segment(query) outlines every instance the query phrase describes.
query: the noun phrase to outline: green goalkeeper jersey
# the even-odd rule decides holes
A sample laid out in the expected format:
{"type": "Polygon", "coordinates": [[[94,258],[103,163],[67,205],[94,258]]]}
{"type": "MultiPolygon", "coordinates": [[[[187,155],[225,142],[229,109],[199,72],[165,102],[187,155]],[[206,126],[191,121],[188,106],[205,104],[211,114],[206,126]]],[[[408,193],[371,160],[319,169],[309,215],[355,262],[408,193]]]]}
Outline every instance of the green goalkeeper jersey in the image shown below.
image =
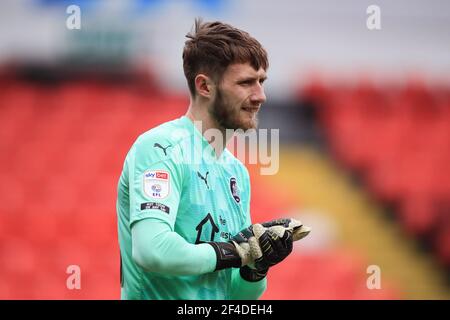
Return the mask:
{"type": "Polygon", "coordinates": [[[132,254],[131,227],[139,220],[148,218],[157,219],[164,222],[189,243],[196,244],[212,241],[227,241],[241,230],[251,224],[249,211],[250,199],[250,184],[248,172],[244,165],[225,148],[218,159],[214,150],[189,118],[184,117],[165,123],[142,134],[136,141],[127,155],[118,185],[117,209],[119,242],[121,254],[121,276],[122,298],[127,299],[231,299],[232,274],[239,269],[229,269],[197,275],[185,276],[176,276],[146,271],[134,262],[132,254]]]}

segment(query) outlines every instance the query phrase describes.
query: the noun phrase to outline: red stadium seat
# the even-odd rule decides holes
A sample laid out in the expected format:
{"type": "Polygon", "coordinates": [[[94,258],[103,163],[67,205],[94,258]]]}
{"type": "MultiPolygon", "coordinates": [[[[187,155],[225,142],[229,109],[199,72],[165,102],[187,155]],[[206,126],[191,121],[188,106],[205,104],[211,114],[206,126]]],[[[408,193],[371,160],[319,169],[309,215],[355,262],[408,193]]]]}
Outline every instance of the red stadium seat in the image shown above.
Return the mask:
{"type": "Polygon", "coordinates": [[[410,235],[430,236],[444,214],[450,194],[450,176],[447,171],[450,160],[448,144],[450,140],[450,95],[447,87],[443,88],[438,87],[430,88],[420,78],[411,78],[402,89],[390,85],[380,89],[374,87],[370,82],[360,83],[355,89],[351,88],[314,86],[306,88],[307,98],[322,104],[319,118],[334,156],[348,168],[362,176],[369,190],[377,199],[398,208],[399,220],[410,235]],[[323,92],[328,92],[329,99],[322,99],[323,92]]]}

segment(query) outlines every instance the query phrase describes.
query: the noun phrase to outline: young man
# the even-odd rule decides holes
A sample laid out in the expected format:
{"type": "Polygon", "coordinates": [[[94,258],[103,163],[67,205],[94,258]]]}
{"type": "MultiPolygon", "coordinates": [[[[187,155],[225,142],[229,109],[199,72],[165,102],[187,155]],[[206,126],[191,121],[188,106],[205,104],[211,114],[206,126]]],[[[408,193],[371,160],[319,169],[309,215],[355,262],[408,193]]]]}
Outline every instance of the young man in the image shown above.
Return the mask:
{"type": "MultiPolygon", "coordinates": [[[[266,99],[263,84],[268,66],[267,53],[258,41],[245,32],[220,22],[206,23],[196,20],[194,32],[188,34],[183,53],[184,70],[191,96],[191,102],[185,116],[163,124],[141,135],[134,144],[127,155],[119,182],[117,205],[119,240],[121,255],[121,299],[258,299],[266,288],[266,275],[269,267],[283,260],[292,250],[292,233],[287,231],[281,237],[265,229],[257,238],[256,244],[261,252],[256,260],[250,262],[248,250],[244,252],[245,243],[255,239],[250,217],[250,185],[249,176],[245,166],[226,149],[226,129],[251,129],[257,127],[257,113],[266,99]],[[213,129],[221,133],[222,139],[206,139],[206,132],[213,129]]],[[[279,225],[287,226],[289,219],[264,223],[264,227],[279,225]]]]}

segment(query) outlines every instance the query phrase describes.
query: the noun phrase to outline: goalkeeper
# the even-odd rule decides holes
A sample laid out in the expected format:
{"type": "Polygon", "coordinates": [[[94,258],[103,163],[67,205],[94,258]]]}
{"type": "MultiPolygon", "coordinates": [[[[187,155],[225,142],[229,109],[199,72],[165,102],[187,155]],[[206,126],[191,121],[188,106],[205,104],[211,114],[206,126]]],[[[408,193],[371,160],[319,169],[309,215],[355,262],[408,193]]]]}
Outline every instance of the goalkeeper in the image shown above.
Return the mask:
{"type": "Polygon", "coordinates": [[[127,155],[119,181],[117,202],[118,230],[121,259],[121,299],[258,299],[266,289],[266,275],[270,267],[282,261],[292,250],[292,242],[307,234],[308,230],[295,220],[285,219],[252,225],[250,217],[250,182],[246,167],[225,148],[226,141],[208,141],[205,136],[205,130],[216,129],[223,133],[227,129],[251,129],[257,127],[257,112],[266,99],[263,86],[268,66],[267,54],[259,42],[245,32],[220,22],[206,23],[196,20],[194,32],[188,34],[183,53],[184,71],[190,91],[191,101],[186,115],[147,131],[138,138],[127,155]],[[195,162],[191,155],[200,155],[200,160],[195,162]]]}

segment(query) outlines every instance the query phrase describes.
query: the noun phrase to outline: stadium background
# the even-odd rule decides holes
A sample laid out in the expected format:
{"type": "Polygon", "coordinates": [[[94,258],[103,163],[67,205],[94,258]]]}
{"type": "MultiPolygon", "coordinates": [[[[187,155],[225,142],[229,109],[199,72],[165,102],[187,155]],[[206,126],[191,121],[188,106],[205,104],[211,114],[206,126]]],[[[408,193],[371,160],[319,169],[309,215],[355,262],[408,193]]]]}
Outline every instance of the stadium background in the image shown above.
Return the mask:
{"type": "Polygon", "coordinates": [[[265,299],[450,299],[450,75],[450,4],[445,1],[339,1],[256,1],[195,0],[185,1],[152,0],[108,1],[5,0],[0,3],[0,286],[0,299],[119,299],[119,256],[115,210],[116,186],[126,152],[139,134],[160,123],[183,115],[188,102],[187,89],[182,72],[181,52],[186,35],[197,16],[226,21],[251,33],[268,49],[271,64],[266,90],[268,101],[261,110],[260,128],[280,128],[280,171],[274,176],[260,176],[257,165],[249,165],[252,182],[252,215],[255,222],[283,216],[295,216],[314,229],[311,235],[295,246],[294,254],[271,271],[265,299]],[[81,7],[81,30],[66,29],[66,7],[75,3],[81,7]],[[381,7],[381,30],[369,31],[366,26],[367,8],[371,3],[381,7]],[[66,286],[68,265],[78,265],[81,270],[81,290],[69,290],[66,286]],[[381,289],[368,290],[366,283],[373,265],[381,269],[381,289]]]}

